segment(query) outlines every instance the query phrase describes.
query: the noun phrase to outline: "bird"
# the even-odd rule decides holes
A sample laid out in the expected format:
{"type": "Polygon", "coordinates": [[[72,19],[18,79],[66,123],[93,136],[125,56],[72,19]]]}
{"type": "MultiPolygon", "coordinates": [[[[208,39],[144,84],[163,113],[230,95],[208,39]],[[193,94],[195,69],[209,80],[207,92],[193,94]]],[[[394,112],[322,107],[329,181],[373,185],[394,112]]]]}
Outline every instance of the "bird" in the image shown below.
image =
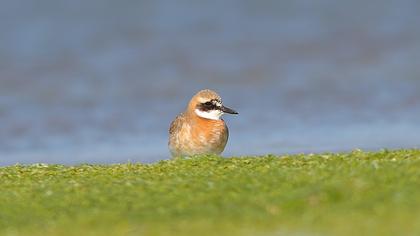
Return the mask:
{"type": "Polygon", "coordinates": [[[168,145],[172,157],[185,157],[206,154],[211,154],[220,155],[224,150],[228,140],[229,132],[228,128],[225,122],[221,117],[224,113],[233,114],[239,114],[236,111],[223,105],[221,97],[216,92],[209,89],[204,89],[194,95],[189,102],[185,111],[181,113],[171,122],[169,130],[169,138],[168,145]]]}

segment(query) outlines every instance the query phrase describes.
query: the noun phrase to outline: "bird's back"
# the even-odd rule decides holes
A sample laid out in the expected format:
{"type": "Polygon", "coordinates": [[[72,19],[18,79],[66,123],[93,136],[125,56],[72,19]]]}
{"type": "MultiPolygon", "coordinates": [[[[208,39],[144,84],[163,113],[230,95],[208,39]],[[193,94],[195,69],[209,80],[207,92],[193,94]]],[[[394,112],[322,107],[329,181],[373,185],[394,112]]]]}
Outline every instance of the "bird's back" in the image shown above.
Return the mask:
{"type": "Polygon", "coordinates": [[[181,113],[171,122],[169,130],[169,140],[168,145],[172,156],[176,156],[180,155],[181,146],[180,142],[181,136],[185,129],[184,127],[186,123],[185,118],[185,114],[181,113]]]}

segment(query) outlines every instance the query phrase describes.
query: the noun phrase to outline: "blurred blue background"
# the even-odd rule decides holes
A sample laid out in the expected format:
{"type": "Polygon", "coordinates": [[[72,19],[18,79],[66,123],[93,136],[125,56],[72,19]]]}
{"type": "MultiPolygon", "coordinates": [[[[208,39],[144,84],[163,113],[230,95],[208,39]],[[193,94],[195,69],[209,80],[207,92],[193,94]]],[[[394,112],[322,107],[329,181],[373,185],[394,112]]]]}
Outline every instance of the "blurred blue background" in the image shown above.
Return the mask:
{"type": "Polygon", "coordinates": [[[178,0],[174,1],[153,0],[147,1],[59,1],[55,0],[23,1],[1,1],[0,18],[0,165],[40,162],[68,164],[81,163],[108,163],[133,161],[150,162],[169,158],[167,147],[167,130],[172,119],[183,110],[191,96],[200,89],[209,88],[219,92],[227,105],[239,111],[240,116],[224,116],[230,127],[231,136],[224,155],[277,154],[332,151],[347,151],[357,148],[372,150],[384,148],[420,148],[420,2],[415,0],[385,1],[364,0],[342,1],[327,0],[249,1],[244,0],[232,1],[215,0],[209,1],[178,0]]]}

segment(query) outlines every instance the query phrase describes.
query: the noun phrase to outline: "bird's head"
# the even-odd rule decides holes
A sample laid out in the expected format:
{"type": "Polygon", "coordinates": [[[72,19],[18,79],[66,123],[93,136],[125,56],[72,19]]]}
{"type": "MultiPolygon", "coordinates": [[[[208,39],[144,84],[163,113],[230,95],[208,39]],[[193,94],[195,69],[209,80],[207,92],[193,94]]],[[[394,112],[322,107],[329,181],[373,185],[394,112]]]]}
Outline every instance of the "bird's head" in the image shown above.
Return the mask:
{"type": "Polygon", "coordinates": [[[231,114],[239,114],[234,110],[224,106],[222,102],[221,97],[215,92],[211,90],[205,89],[207,90],[202,90],[197,93],[191,100],[188,107],[189,112],[194,114],[202,118],[213,120],[219,120],[222,115],[226,113],[231,114]]]}

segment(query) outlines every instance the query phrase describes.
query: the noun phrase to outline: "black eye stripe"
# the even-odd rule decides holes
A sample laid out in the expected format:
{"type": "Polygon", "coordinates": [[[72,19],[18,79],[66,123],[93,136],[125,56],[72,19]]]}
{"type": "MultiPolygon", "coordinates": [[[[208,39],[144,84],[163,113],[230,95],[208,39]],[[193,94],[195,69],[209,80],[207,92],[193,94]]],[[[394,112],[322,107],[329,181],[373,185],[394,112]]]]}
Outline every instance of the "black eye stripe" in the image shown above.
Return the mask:
{"type": "Polygon", "coordinates": [[[202,103],[198,105],[198,109],[202,111],[216,110],[220,110],[220,107],[216,105],[218,104],[216,103],[220,103],[221,102],[215,99],[212,100],[204,103],[202,103]]]}

